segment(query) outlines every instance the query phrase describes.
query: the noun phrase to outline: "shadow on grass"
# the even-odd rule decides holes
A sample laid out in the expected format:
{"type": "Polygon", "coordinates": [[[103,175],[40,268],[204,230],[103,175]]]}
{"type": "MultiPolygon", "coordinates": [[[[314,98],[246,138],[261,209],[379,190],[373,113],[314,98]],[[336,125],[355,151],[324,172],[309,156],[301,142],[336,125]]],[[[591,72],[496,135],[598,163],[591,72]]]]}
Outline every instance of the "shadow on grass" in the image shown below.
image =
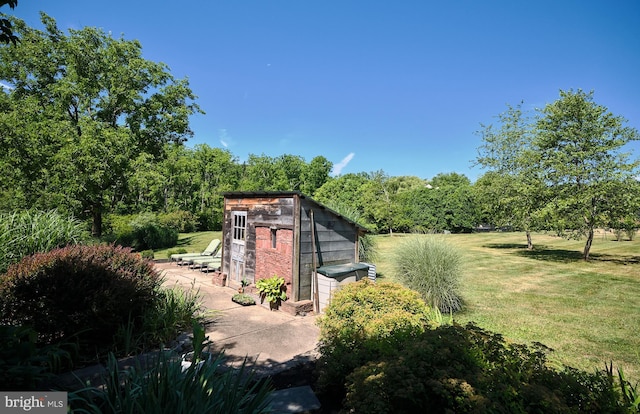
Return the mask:
{"type": "MultiPolygon", "coordinates": [[[[563,263],[569,263],[583,261],[583,256],[581,251],[561,249],[554,249],[544,245],[536,245],[533,250],[528,250],[526,244],[508,243],[502,244],[487,244],[483,246],[488,248],[514,250],[513,254],[538,260],[563,263]]],[[[594,253],[590,253],[590,261],[605,262],[623,265],[632,264],[640,264],[640,256],[631,255],[627,256],[621,255],[613,255],[594,253]]]]}
{"type": "Polygon", "coordinates": [[[175,246],[176,247],[183,247],[192,244],[195,238],[194,236],[189,236],[182,239],[179,239],[175,246]]]}

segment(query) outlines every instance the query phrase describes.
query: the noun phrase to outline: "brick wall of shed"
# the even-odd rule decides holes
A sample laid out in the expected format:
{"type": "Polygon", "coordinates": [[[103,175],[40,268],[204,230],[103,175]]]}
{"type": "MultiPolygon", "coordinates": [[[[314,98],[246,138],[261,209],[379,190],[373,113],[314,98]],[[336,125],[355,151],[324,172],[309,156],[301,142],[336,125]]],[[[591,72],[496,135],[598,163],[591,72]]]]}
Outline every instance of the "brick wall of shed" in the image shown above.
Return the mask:
{"type": "Polygon", "coordinates": [[[292,295],[293,259],[293,231],[289,229],[276,229],[276,245],[274,249],[271,235],[272,230],[268,227],[256,227],[256,258],[255,281],[276,275],[284,278],[287,288],[288,296],[292,295]]]}

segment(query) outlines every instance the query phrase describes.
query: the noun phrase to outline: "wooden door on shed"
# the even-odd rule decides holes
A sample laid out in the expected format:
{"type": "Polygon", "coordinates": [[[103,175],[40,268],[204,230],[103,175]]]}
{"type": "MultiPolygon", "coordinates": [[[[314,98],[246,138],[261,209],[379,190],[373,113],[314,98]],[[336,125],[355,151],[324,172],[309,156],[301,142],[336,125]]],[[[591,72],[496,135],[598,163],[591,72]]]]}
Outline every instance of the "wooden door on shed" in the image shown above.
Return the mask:
{"type": "Polygon", "coordinates": [[[232,211],[232,221],[233,225],[232,229],[231,248],[230,280],[239,283],[244,279],[245,259],[245,250],[247,227],[247,211],[232,211]]]}

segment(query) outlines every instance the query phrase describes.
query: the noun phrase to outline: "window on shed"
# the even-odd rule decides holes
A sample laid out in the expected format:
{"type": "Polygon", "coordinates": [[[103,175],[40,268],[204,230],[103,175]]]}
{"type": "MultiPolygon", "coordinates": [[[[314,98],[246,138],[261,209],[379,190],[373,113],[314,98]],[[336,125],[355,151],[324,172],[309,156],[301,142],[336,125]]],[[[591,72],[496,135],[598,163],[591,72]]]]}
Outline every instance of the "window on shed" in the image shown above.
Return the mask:
{"type": "Polygon", "coordinates": [[[232,237],[234,241],[245,241],[246,221],[246,212],[242,212],[234,211],[233,214],[233,222],[232,237]]]}
{"type": "Polygon", "coordinates": [[[271,228],[271,247],[275,249],[277,246],[277,229],[275,228],[271,228]]]}

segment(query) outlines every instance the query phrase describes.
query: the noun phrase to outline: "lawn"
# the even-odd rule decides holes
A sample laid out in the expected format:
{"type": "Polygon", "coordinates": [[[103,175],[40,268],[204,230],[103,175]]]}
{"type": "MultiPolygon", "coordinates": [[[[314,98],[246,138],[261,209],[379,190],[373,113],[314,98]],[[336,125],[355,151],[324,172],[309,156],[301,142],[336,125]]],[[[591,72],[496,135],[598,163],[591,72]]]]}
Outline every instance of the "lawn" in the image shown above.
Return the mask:
{"type": "MultiPolygon", "coordinates": [[[[461,293],[465,302],[465,309],[453,317],[459,323],[473,321],[483,328],[501,333],[510,340],[522,343],[540,342],[555,350],[549,356],[550,361],[588,370],[601,368],[610,361],[624,369],[626,375],[636,381],[640,378],[640,240],[615,242],[611,234],[600,233],[594,241],[589,262],[582,261],[581,256],[584,241],[574,241],[543,234],[533,234],[534,251],[527,251],[525,233],[480,233],[440,236],[460,249],[464,257],[461,293]]],[[[407,235],[377,235],[376,240],[380,255],[377,266],[381,279],[394,280],[392,253],[407,235]]]]}
{"type": "Polygon", "coordinates": [[[205,231],[207,232],[183,233],[179,234],[178,242],[176,246],[169,249],[158,250],[154,251],[154,259],[168,259],[167,252],[183,248],[190,253],[200,253],[205,249],[206,249],[210,242],[215,238],[222,240],[222,231],[205,231]]]}

